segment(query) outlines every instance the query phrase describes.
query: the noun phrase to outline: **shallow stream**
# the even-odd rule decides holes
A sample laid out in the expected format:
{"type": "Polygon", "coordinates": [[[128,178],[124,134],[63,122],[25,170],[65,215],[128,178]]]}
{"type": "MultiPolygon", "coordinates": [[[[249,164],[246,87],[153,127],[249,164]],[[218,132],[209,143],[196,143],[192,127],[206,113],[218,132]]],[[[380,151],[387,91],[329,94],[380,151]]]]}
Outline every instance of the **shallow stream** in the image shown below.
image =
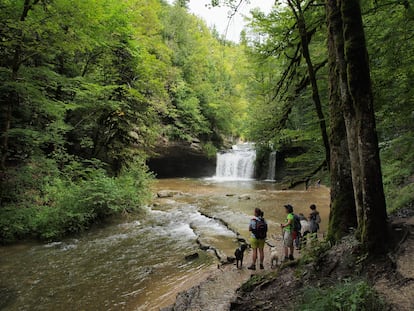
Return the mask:
{"type": "Polygon", "coordinates": [[[35,243],[22,243],[12,246],[0,247],[0,310],[157,310],[172,303],[177,292],[186,289],[202,280],[213,269],[217,267],[218,260],[213,252],[200,250],[197,239],[225,256],[232,256],[237,245],[237,232],[243,238],[248,238],[248,224],[255,207],[262,209],[269,224],[270,235],[280,235],[279,223],[285,219],[283,204],[289,203],[293,205],[296,213],[309,214],[309,205],[313,203],[317,205],[322,217],[321,232],[326,231],[329,203],[329,189],[312,187],[307,190],[278,190],[276,184],[253,181],[218,182],[212,179],[166,179],[155,182],[154,193],[165,189],[177,191],[181,194],[166,198],[155,198],[153,203],[143,215],[127,216],[78,236],[47,244],[35,243]],[[198,252],[200,258],[186,261],[185,256],[198,252]]]}

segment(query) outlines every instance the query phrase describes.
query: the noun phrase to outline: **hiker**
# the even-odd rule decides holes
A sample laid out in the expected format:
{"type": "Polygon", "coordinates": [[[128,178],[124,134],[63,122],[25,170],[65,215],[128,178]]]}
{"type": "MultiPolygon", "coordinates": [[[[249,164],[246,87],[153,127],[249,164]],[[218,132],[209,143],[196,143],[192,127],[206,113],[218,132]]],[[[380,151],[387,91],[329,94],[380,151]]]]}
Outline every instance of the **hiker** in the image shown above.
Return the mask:
{"type": "Polygon", "coordinates": [[[286,221],[283,225],[282,223],[281,226],[283,233],[283,240],[284,246],[285,260],[294,260],[294,256],[293,237],[292,235],[294,218],[293,209],[292,205],[288,204],[284,205],[287,216],[286,217],[286,221]],[[290,253],[289,255],[289,251],[290,249],[290,253]]]}
{"type": "Polygon", "coordinates": [[[305,217],[303,213],[299,213],[299,217],[301,225],[301,233],[302,237],[305,237],[309,232],[310,234],[310,228],[309,223],[306,217],[305,217]]]}
{"type": "Polygon", "coordinates": [[[267,231],[267,224],[264,218],[264,213],[259,208],[255,208],[254,213],[254,218],[250,220],[249,229],[251,233],[250,243],[253,250],[252,260],[252,264],[247,268],[251,270],[256,270],[256,264],[258,249],[259,253],[260,269],[264,269],[263,263],[264,261],[264,248],[267,231]]]}
{"type": "Polygon", "coordinates": [[[299,241],[299,247],[300,247],[307,244],[306,243],[307,236],[310,232],[310,230],[309,223],[307,219],[304,215],[303,213],[299,213],[299,217],[301,225],[301,241],[299,241]]]}
{"type": "Polygon", "coordinates": [[[311,212],[308,218],[309,218],[309,223],[310,233],[317,235],[317,233],[319,229],[319,224],[321,221],[321,219],[319,213],[316,209],[316,205],[315,204],[311,204],[310,206],[311,212]]]}
{"type": "Polygon", "coordinates": [[[298,251],[300,248],[300,241],[302,236],[301,233],[301,225],[300,218],[298,215],[294,214],[293,213],[294,217],[292,233],[292,237],[296,248],[298,251]]]}

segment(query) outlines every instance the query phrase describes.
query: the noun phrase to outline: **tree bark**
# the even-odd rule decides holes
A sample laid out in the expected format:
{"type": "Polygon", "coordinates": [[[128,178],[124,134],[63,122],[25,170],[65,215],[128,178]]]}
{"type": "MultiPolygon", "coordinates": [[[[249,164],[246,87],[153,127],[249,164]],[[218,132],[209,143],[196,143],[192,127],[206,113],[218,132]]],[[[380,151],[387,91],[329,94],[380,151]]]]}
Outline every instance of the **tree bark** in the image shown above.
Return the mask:
{"type": "Polygon", "coordinates": [[[337,242],[344,236],[349,233],[351,228],[357,229],[357,220],[354,193],[350,165],[351,164],[347,141],[346,129],[341,107],[341,101],[339,85],[339,69],[336,60],[336,53],[334,41],[334,35],[338,30],[339,26],[335,17],[339,14],[338,8],[334,2],[329,2],[326,7],[328,30],[328,44],[329,90],[330,124],[330,146],[331,164],[330,162],[331,193],[330,212],[328,234],[328,239],[332,242],[337,242]]]}
{"type": "Polygon", "coordinates": [[[368,57],[360,8],[358,0],[327,0],[328,18],[330,24],[333,28],[329,36],[333,38],[336,55],[336,62],[339,72],[339,82],[341,97],[341,105],[345,122],[348,146],[351,163],[352,180],[354,191],[358,225],[357,236],[370,254],[382,253],[386,251],[387,228],[385,198],[383,189],[377,136],[376,131],[368,57]]]}
{"type": "Polygon", "coordinates": [[[348,109],[353,110],[355,119],[351,120],[357,133],[357,148],[359,163],[354,163],[360,167],[360,177],[358,181],[362,191],[362,210],[357,213],[362,218],[358,228],[359,238],[371,253],[380,253],[385,251],[385,243],[387,236],[387,220],[385,199],[383,187],[374,110],[368,57],[366,46],[359,0],[341,0],[341,13],[343,24],[344,49],[347,63],[349,93],[352,100],[348,109]]]}

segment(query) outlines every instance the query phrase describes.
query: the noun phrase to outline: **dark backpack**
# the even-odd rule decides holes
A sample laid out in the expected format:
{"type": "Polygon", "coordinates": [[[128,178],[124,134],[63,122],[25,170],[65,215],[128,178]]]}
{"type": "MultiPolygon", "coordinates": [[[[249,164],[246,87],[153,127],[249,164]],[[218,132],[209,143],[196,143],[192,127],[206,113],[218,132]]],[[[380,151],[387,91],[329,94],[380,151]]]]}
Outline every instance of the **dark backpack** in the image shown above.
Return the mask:
{"type": "Polygon", "coordinates": [[[256,238],[257,239],[265,239],[267,235],[267,224],[264,219],[264,218],[259,217],[255,219],[254,219],[256,223],[255,230],[253,230],[254,235],[256,238]]]}
{"type": "Polygon", "coordinates": [[[301,227],[300,218],[298,215],[294,214],[293,229],[293,231],[299,232],[301,231],[301,227]]]}

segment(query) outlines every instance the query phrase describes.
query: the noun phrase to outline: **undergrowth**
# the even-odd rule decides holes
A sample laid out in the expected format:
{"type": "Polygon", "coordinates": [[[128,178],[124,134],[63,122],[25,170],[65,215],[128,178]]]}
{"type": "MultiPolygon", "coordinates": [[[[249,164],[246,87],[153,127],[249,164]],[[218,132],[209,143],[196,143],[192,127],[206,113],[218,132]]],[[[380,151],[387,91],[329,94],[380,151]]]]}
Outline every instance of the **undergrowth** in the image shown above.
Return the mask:
{"type": "Polygon", "coordinates": [[[150,176],[146,171],[145,166],[138,163],[122,173],[117,177],[108,176],[105,170],[99,167],[82,166],[77,162],[72,162],[71,167],[67,167],[59,172],[53,162],[47,159],[39,159],[9,173],[7,183],[3,183],[2,199],[0,211],[0,243],[6,243],[25,238],[38,238],[44,240],[56,240],[68,234],[79,232],[87,229],[95,222],[115,214],[137,210],[149,200],[150,196],[149,186],[150,176]]]}
{"type": "Polygon", "coordinates": [[[332,286],[324,288],[310,287],[305,288],[302,292],[300,301],[293,310],[310,311],[370,311],[374,310],[379,311],[387,309],[385,303],[368,283],[363,280],[347,280],[332,286]]]}
{"type": "Polygon", "coordinates": [[[389,213],[396,211],[407,206],[412,207],[414,206],[414,154],[412,151],[414,147],[414,134],[410,132],[402,135],[386,143],[383,147],[381,151],[383,178],[384,187],[387,203],[387,209],[389,213]]]}

